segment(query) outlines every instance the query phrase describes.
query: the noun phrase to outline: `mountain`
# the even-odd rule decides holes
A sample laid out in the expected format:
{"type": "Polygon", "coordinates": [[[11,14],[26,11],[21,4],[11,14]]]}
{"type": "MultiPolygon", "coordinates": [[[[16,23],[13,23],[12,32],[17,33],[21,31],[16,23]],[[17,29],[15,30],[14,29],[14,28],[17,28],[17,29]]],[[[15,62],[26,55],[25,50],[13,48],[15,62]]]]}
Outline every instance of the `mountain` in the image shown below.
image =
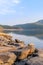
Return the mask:
{"type": "Polygon", "coordinates": [[[3,27],[5,29],[21,29],[18,27],[14,26],[4,25],[0,25],[0,27],[3,27]]]}
{"type": "Polygon", "coordinates": [[[43,20],[40,20],[35,23],[38,24],[43,25],[43,20]]]}
{"type": "MultiPolygon", "coordinates": [[[[23,31],[13,31],[18,34],[27,35],[28,36],[29,35],[33,35],[37,37],[38,38],[43,38],[43,23],[42,25],[43,22],[41,21],[39,21],[35,23],[30,23],[18,25],[15,25],[15,27],[18,27],[23,29],[23,31]],[[39,37],[39,35],[42,35],[42,37],[39,37]]],[[[13,27],[14,27],[14,26],[13,25],[13,27]]]]}
{"type": "Polygon", "coordinates": [[[18,25],[15,26],[18,27],[25,29],[43,29],[43,20],[40,20],[35,23],[30,23],[18,25]]]}
{"type": "Polygon", "coordinates": [[[43,20],[40,20],[35,23],[30,23],[18,25],[8,26],[10,25],[0,25],[2,27],[5,29],[43,29],[43,20]]]}

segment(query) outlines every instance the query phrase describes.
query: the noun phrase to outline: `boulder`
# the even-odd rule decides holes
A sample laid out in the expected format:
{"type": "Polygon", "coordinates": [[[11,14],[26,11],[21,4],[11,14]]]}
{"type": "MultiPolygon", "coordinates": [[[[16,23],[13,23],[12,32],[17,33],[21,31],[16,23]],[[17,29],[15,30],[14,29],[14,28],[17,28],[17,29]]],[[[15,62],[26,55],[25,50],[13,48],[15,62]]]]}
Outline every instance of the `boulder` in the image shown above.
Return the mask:
{"type": "Polygon", "coordinates": [[[6,34],[8,33],[0,33],[0,36],[2,36],[8,39],[11,39],[12,37],[13,36],[6,34]]]}
{"type": "Polygon", "coordinates": [[[28,55],[30,53],[30,49],[26,48],[22,50],[20,55],[19,58],[21,60],[25,59],[28,55]]]}
{"type": "Polygon", "coordinates": [[[35,50],[34,44],[30,43],[32,44],[29,44],[27,47],[23,47],[25,48],[21,51],[21,56],[20,54],[19,59],[22,59],[20,60],[27,58],[28,56],[33,54],[35,50]]]}
{"type": "Polygon", "coordinates": [[[29,43],[31,44],[28,44],[28,48],[30,48],[30,54],[34,53],[35,51],[35,47],[33,43],[29,43]]]}
{"type": "Polygon", "coordinates": [[[12,36],[9,35],[5,33],[0,33],[0,45],[2,45],[7,44],[12,42],[12,36]]]}
{"type": "Polygon", "coordinates": [[[0,53],[0,65],[2,64],[3,65],[12,65],[16,60],[17,56],[15,54],[8,52],[4,53],[0,53]]]}
{"type": "Polygon", "coordinates": [[[13,53],[9,54],[10,59],[9,57],[8,62],[8,63],[13,64],[16,60],[17,56],[14,54],[13,53]]]}
{"type": "Polygon", "coordinates": [[[2,36],[0,36],[0,45],[3,45],[9,42],[11,40],[9,40],[2,36]]]}

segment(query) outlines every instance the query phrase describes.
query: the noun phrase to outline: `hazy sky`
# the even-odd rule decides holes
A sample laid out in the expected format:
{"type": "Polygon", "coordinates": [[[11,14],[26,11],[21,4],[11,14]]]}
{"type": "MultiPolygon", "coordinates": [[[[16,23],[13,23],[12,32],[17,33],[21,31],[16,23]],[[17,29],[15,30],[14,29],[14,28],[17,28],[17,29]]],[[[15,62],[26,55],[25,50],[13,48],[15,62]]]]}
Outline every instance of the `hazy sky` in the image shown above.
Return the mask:
{"type": "Polygon", "coordinates": [[[38,20],[43,19],[43,0],[0,0],[0,24],[4,24],[8,25],[6,24],[10,25],[8,24],[12,25],[24,23],[29,23],[36,22],[38,20]]]}

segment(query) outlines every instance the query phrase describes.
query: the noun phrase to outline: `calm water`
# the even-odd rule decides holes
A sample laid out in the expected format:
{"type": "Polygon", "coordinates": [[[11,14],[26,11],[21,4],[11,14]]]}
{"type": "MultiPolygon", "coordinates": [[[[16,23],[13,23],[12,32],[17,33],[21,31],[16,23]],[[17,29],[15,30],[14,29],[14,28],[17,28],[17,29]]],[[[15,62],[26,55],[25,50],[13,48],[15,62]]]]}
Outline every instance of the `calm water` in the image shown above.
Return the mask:
{"type": "Polygon", "coordinates": [[[13,36],[13,39],[17,39],[21,40],[25,42],[25,44],[28,44],[32,42],[33,43],[34,43],[37,48],[43,48],[43,31],[32,31],[26,30],[28,31],[24,30],[26,31],[18,31],[8,32],[8,31],[6,32],[13,36]]]}

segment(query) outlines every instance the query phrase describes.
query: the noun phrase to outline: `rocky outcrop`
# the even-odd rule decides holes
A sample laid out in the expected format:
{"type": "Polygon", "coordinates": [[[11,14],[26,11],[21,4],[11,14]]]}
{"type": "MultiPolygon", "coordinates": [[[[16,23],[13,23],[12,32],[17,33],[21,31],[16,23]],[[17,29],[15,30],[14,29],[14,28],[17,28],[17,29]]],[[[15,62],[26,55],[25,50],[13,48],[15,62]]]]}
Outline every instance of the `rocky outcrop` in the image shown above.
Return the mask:
{"type": "Polygon", "coordinates": [[[0,65],[43,65],[43,51],[40,50],[36,48],[35,47],[33,43],[31,43],[27,45],[26,46],[24,42],[17,39],[13,40],[12,38],[13,37],[5,33],[0,33],[0,65]]]}
{"type": "Polygon", "coordinates": [[[23,48],[19,57],[20,60],[22,60],[26,58],[30,55],[34,53],[35,51],[35,49],[34,44],[30,43],[29,45],[23,48]]]}
{"type": "Polygon", "coordinates": [[[3,46],[1,45],[6,45],[10,42],[12,41],[12,36],[9,35],[5,33],[0,33],[0,45],[3,46]]]}
{"type": "MultiPolygon", "coordinates": [[[[15,65],[43,65],[43,57],[40,54],[42,54],[43,53],[43,50],[42,49],[41,50],[39,49],[39,50],[37,50],[38,51],[38,53],[37,52],[35,52],[29,56],[24,59],[15,62],[15,65]],[[41,52],[41,53],[40,53],[41,52]]],[[[36,50],[35,51],[36,51],[36,50]]]]}

